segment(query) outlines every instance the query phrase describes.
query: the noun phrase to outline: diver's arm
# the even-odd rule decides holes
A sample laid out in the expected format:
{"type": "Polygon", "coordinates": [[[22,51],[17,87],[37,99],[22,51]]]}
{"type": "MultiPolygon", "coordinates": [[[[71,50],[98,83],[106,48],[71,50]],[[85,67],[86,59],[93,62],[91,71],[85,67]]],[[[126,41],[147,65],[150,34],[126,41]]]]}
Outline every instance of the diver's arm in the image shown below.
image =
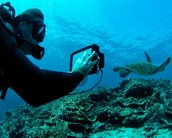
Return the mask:
{"type": "Polygon", "coordinates": [[[82,81],[83,77],[83,75],[79,72],[67,73],[63,72],[59,72],[47,70],[43,70],[38,67],[30,61],[24,53],[18,46],[14,38],[11,36],[0,27],[0,52],[1,60],[2,60],[5,72],[7,73],[11,88],[16,91],[17,94],[22,97],[25,101],[34,106],[38,106],[46,103],[50,101],[54,100],[67,94],[75,88],[82,81]]]}
{"type": "Polygon", "coordinates": [[[7,61],[9,72],[11,72],[11,74],[12,88],[26,101],[30,104],[34,106],[38,106],[61,97],[67,94],[77,87],[77,86],[83,79],[83,75],[79,72],[78,71],[70,73],[52,71],[48,70],[43,70],[39,68],[35,65],[28,59],[20,48],[16,47],[15,46],[8,54],[9,56],[7,57],[8,61],[7,61]]]}
{"type": "MultiPolygon", "coordinates": [[[[48,84],[51,88],[52,83],[51,85],[51,79],[52,81],[53,79],[55,83],[54,86],[55,88],[52,89],[57,89],[58,92],[59,90],[63,91],[63,94],[61,96],[62,96],[70,92],[75,88],[77,87],[79,83],[83,80],[83,75],[79,72],[78,71],[70,73],[63,72],[59,72],[46,70],[41,70],[42,75],[44,76],[45,82],[48,82],[46,81],[50,80],[50,84],[49,82],[48,84]]],[[[46,85],[48,85],[46,84],[44,84],[46,85]]],[[[60,93],[58,94],[60,95],[60,93]]]]}

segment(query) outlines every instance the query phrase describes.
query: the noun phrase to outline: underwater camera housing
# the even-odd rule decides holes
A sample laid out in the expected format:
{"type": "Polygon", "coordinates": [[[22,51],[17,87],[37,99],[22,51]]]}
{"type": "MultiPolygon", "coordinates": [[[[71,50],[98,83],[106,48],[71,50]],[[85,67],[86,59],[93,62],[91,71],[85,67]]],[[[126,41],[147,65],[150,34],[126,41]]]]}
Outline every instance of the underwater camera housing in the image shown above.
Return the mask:
{"type": "Polygon", "coordinates": [[[89,73],[90,74],[88,75],[97,73],[99,69],[104,68],[104,54],[99,51],[99,46],[95,44],[91,44],[93,45],[90,45],[81,49],[78,50],[72,53],[70,57],[70,71],[72,71],[74,64],[78,58],[82,57],[82,56],[86,51],[89,55],[90,54],[94,51],[98,54],[94,56],[92,60],[93,61],[99,58],[96,56],[98,55],[100,59],[99,64],[99,65],[96,64],[89,73]]]}

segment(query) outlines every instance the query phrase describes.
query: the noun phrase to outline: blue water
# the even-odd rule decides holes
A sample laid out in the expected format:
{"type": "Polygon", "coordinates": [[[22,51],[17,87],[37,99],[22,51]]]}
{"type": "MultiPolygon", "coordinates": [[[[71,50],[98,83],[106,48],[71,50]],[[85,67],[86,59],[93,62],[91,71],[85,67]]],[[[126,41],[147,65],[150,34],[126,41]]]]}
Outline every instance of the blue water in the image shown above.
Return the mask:
{"type": "MultiPolygon", "coordinates": [[[[43,12],[45,16],[45,22],[47,26],[47,31],[45,40],[41,45],[46,48],[45,57],[40,61],[35,60],[31,57],[28,57],[41,68],[59,71],[69,71],[69,64],[70,54],[74,51],[94,43],[98,44],[101,50],[105,55],[105,61],[104,76],[102,81],[99,86],[115,87],[122,80],[119,76],[119,74],[112,71],[114,67],[127,64],[127,63],[145,60],[144,51],[148,52],[154,63],[158,65],[165,61],[167,57],[171,56],[172,48],[172,0],[96,0],[36,0],[10,0],[16,11],[16,16],[28,8],[40,8],[43,12]]],[[[2,119],[2,115],[4,111],[12,109],[24,103],[22,99],[15,94],[15,92],[9,89],[5,101],[0,101],[0,119],[2,119]]],[[[128,77],[157,78],[172,80],[172,62],[164,72],[148,77],[144,77],[130,74],[128,77]]],[[[100,74],[89,77],[87,83],[84,87],[84,89],[91,87],[97,82],[100,77],[100,74]]],[[[1,0],[2,3],[7,2],[6,0],[1,0]]]]}

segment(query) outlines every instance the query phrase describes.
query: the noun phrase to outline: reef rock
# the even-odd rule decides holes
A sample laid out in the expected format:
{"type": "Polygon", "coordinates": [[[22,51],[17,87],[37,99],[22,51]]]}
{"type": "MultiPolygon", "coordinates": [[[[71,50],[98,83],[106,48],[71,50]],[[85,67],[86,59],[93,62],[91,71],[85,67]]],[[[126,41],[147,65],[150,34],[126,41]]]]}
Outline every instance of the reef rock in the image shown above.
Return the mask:
{"type": "Polygon", "coordinates": [[[25,105],[19,107],[13,111],[6,111],[4,119],[1,123],[0,128],[0,136],[2,137],[31,138],[29,137],[38,138],[50,137],[53,138],[70,138],[75,137],[75,138],[99,136],[105,137],[111,135],[110,132],[112,132],[118,137],[122,133],[128,133],[126,134],[129,138],[129,131],[132,135],[143,137],[151,137],[160,135],[164,133],[172,136],[172,86],[170,81],[164,80],[153,80],[133,79],[129,79],[121,82],[118,87],[112,88],[99,88],[93,91],[87,93],[83,93],[75,95],[68,95],[61,98],[57,100],[42,106],[35,108],[25,105]]]}

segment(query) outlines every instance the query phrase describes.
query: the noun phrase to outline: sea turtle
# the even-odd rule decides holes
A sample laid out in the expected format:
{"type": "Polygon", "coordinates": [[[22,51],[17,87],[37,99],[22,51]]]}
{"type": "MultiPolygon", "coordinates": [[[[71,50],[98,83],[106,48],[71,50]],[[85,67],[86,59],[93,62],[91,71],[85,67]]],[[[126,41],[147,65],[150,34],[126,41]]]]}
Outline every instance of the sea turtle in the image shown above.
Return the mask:
{"type": "Polygon", "coordinates": [[[147,61],[143,62],[134,63],[132,64],[128,64],[122,67],[116,67],[112,70],[116,72],[120,71],[120,77],[124,78],[125,77],[129,74],[131,73],[135,73],[137,74],[146,76],[155,74],[156,73],[163,71],[168,64],[170,63],[171,59],[171,57],[168,57],[166,61],[161,64],[160,66],[155,66],[157,65],[152,64],[151,60],[149,56],[145,51],[144,53],[146,57],[147,61]]]}

